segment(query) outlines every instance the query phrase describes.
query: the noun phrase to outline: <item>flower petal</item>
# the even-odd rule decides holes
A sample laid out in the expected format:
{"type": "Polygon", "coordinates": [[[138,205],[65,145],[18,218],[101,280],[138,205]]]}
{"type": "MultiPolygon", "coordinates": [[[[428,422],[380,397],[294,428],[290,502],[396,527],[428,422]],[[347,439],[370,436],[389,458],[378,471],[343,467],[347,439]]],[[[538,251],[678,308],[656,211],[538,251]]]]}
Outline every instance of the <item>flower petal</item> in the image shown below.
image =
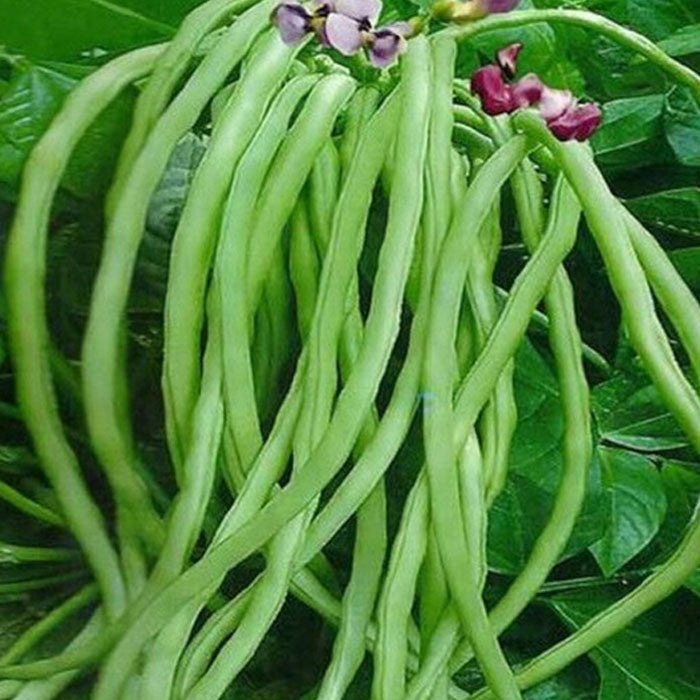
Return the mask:
{"type": "Polygon", "coordinates": [[[379,68],[384,68],[392,64],[397,58],[406,49],[406,41],[402,34],[389,27],[384,27],[372,32],[368,50],[370,62],[375,66],[379,68]]]}
{"type": "Polygon", "coordinates": [[[548,125],[553,134],[560,140],[565,141],[575,139],[579,141],[584,141],[590,138],[601,123],[602,115],[601,111],[597,104],[593,103],[574,106],[567,110],[561,115],[555,119],[548,122],[548,125]]]}
{"type": "Polygon", "coordinates": [[[281,37],[284,42],[288,44],[298,44],[310,30],[310,24],[311,16],[304,6],[296,2],[286,2],[277,6],[272,14],[272,21],[278,29],[281,37]]]}
{"type": "Polygon", "coordinates": [[[328,44],[344,55],[352,55],[359,51],[363,43],[362,35],[359,22],[345,15],[337,13],[331,13],[327,18],[325,23],[324,32],[328,44]]]}
{"type": "Polygon", "coordinates": [[[515,8],[519,4],[520,0],[486,0],[486,5],[488,13],[502,13],[507,12],[515,8]]]}
{"type": "Polygon", "coordinates": [[[547,121],[549,121],[557,118],[575,105],[575,100],[571,92],[544,87],[540,100],[539,107],[541,116],[547,121]]]}
{"type": "Polygon", "coordinates": [[[539,102],[541,100],[543,93],[547,88],[535,74],[532,73],[525,76],[520,80],[512,85],[511,89],[514,106],[518,108],[528,107],[539,102]]]}
{"type": "Polygon", "coordinates": [[[498,52],[496,56],[497,63],[504,73],[511,78],[515,76],[517,65],[517,58],[523,48],[523,43],[514,43],[498,52]]]}
{"type": "Polygon", "coordinates": [[[381,12],[382,6],[381,0],[335,0],[334,5],[334,11],[341,14],[359,21],[367,20],[372,26],[381,12]]]}
{"type": "Polygon", "coordinates": [[[495,65],[488,65],[474,72],[471,81],[471,90],[480,97],[483,109],[488,114],[493,116],[512,112],[515,108],[511,87],[506,84],[501,69],[495,65]]]}

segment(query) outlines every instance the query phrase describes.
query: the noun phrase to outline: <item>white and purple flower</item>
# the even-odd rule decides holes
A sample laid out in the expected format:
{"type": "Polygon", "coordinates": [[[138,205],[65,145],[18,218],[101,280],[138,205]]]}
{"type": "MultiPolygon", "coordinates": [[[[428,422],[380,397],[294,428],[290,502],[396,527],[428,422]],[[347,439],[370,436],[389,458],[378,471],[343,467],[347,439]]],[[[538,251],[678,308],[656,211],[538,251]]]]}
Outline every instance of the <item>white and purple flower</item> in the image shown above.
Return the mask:
{"type": "Polygon", "coordinates": [[[600,108],[594,103],[580,104],[570,91],[553,89],[544,84],[535,74],[528,74],[516,82],[512,82],[516,71],[518,55],[523,47],[519,44],[514,44],[498,52],[496,62],[478,69],[472,77],[471,84],[472,91],[479,96],[484,110],[488,114],[494,116],[511,113],[518,109],[535,106],[554,135],[562,141],[571,140],[585,141],[591,137],[601,123],[602,116],[600,108]]]}
{"type": "Polygon", "coordinates": [[[364,48],[367,52],[371,63],[379,68],[385,68],[392,64],[406,48],[406,40],[413,32],[413,26],[407,22],[401,22],[377,28],[375,24],[382,8],[381,0],[331,0],[322,4],[309,7],[295,1],[285,2],[277,6],[273,12],[272,19],[280,32],[282,40],[290,44],[300,43],[307,34],[314,32],[321,43],[332,48],[347,56],[354,55],[364,48]]]}

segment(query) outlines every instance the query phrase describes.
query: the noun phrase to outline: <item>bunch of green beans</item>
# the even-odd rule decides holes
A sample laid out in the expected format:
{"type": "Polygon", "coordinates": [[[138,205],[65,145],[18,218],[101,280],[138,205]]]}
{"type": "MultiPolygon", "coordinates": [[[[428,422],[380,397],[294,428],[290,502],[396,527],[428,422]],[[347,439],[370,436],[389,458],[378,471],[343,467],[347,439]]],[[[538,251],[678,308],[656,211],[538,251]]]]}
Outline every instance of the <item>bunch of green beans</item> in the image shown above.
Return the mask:
{"type": "MultiPolygon", "coordinates": [[[[533,111],[498,120],[486,116],[454,74],[456,44],[480,33],[540,21],[576,23],[637,51],[700,96],[700,78],[647,40],[589,12],[555,10],[516,12],[411,38],[397,68],[382,76],[361,70],[362,82],[345,66],[315,60],[312,47],[287,47],[269,22],[274,0],[209,0],[192,13],[169,44],[135,50],[98,69],[77,87],[33,151],[26,168],[4,262],[10,339],[22,415],[61,512],[57,514],[1,483],[0,496],[16,508],[72,535],[95,579],[30,629],[0,658],[0,697],[51,700],[82,675],[95,670],[94,700],[221,699],[260,647],[290,593],[339,630],[314,697],[342,700],[366,657],[372,661],[371,700],[439,700],[468,697],[452,680],[452,673],[475,657],[486,685],[470,697],[511,699],[555,674],[679,588],[700,563],[700,510],[696,513],[677,551],[644,582],[575,633],[520,668],[511,668],[498,637],[534,599],[564,550],[584,500],[592,448],[586,361],[601,358],[581,342],[572,284],[563,264],[575,242],[582,214],[602,255],[631,342],[669,410],[700,454],[700,397],[679,366],[654,302],[667,314],[700,379],[700,307],[659,245],[610,192],[587,146],[557,141],[533,111]],[[94,120],[124,89],[145,79],[105,206],[105,237],[82,348],[82,392],[89,439],[115,504],[109,515],[99,509],[62,423],[45,304],[46,250],[51,207],[73,149],[94,120]],[[490,611],[484,604],[488,511],[504,485],[517,417],[513,395],[514,356],[543,301],[564,419],[563,469],[551,513],[524,567],[490,611]],[[162,396],[174,494],[166,510],[159,504],[133,433],[125,342],[126,308],[149,204],[178,140],[194,128],[217,96],[212,129],[172,240],[163,325],[162,396]],[[494,276],[501,243],[500,203],[509,188],[529,258],[499,305],[494,276]],[[425,464],[413,477],[395,535],[388,528],[387,487],[412,426],[421,432],[425,464]],[[28,661],[39,642],[77,611],[95,608],[83,630],[55,657],[28,661]],[[323,549],[354,516],[356,528],[346,584],[323,549]],[[265,561],[256,577],[233,591],[227,577],[258,552],[265,561]],[[231,503],[224,515],[213,504],[231,503]]],[[[2,546],[15,557],[36,561],[71,560],[76,551],[2,546]]]]}

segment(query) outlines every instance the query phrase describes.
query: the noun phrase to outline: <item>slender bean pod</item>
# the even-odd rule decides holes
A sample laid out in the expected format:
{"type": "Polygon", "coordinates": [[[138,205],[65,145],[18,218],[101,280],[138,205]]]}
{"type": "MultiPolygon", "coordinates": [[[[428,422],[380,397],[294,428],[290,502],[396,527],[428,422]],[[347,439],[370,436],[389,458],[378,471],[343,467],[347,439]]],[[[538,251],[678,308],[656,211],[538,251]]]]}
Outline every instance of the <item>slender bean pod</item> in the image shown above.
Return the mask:
{"type": "Polygon", "coordinates": [[[49,333],[45,310],[44,283],[46,272],[45,252],[51,204],[71,154],[84,132],[105,107],[127,86],[150,71],[163,47],[152,47],[127,54],[111,62],[88,77],[68,96],[59,114],[34,149],[25,167],[21,193],[5,252],[5,279],[7,295],[9,340],[13,349],[17,396],[39,460],[53,487],[68,525],[83,550],[101,588],[107,617],[114,619],[122,612],[126,594],[117,556],[109,540],[102,518],[83,481],[76,457],[63,432],[51,377],[50,363],[46,351],[49,344],[49,333]]]}

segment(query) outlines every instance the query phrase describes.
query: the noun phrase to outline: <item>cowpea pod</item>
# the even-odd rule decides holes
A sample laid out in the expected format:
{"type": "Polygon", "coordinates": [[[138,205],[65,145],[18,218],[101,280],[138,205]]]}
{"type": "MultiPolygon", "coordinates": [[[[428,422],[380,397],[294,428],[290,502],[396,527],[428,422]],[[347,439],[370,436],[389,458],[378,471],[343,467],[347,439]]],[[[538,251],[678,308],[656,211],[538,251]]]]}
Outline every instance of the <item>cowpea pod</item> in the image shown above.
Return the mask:
{"type": "MultiPolygon", "coordinates": [[[[332,655],[321,682],[317,700],[342,700],[365,655],[368,631],[378,592],[387,543],[386,522],[386,493],[381,482],[357,511],[351,574],[343,595],[339,627],[333,647],[332,655]]],[[[357,157],[364,158],[365,154],[358,152],[362,131],[369,128],[375,141],[379,135],[371,120],[371,107],[376,105],[375,91],[369,89],[352,101],[347,110],[352,114],[346,117],[346,129],[340,145],[341,158],[336,157],[330,143],[322,152],[312,174],[309,186],[309,200],[316,203],[315,210],[326,215],[312,217],[314,237],[322,256],[328,253],[328,240],[323,229],[324,224],[331,230],[333,223],[332,218],[337,199],[328,183],[339,184],[341,175],[342,153],[347,159],[344,174],[356,177],[352,162],[357,157]],[[322,192],[331,197],[327,213],[320,206],[324,200],[322,192]]],[[[358,281],[355,273],[350,283],[345,304],[345,320],[342,326],[339,351],[339,363],[342,380],[347,381],[360,348],[364,331],[359,305],[358,281]]],[[[374,408],[369,411],[353,451],[353,457],[358,458],[376,430],[378,419],[374,408]]],[[[390,139],[385,135],[387,149],[390,139]]]]}
{"type": "Polygon", "coordinates": [[[117,500],[136,522],[142,523],[139,532],[156,552],[162,538],[162,528],[150,502],[145,485],[135,471],[136,457],[128,414],[127,387],[122,344],[123,318],[136,257],[143,232],[148,204],[176,142],[192,125],[213,92],[231,67],[240,59],[267,18],[263,3],[244,16],[204,60],[183,90],[171,104],[150,136],[131,172],[131,176],[108,224],[101,262],[96,276],[82,351],[83,385],[87,427],[95,452],[111,482],[117,500]]]}
{"type": "MultiPolygon", "coordinates": [[[[295,553],[309,515],[300,514],[276,534],[269,544],[266,570],[256,586],[234,637],[225,643],[207,671],[188,692],[188,697],[198,700],[213,700],[221,695],[253,653],[277,615],[286,597],[293,572],[292,566],[295,553]]],[[[314,125],[317,132],[307,142],[307,151],[316,154],[329,134],[321,125],[326,124],[329,131],[338,109],[344,102],[350,82],[344,79],[345,85],[336,86],[337,76],[331,76],[321,81],[310,95],[304,109],[283,143],[260,195],[261,201],[265,201],[266,191],[276,179],[276,174],[290,167],[289,159],[299,164],[298,150],[285,148],[292,139],[298,139],[305,126],[314,125]],[[335,90],[336,99],[325,97],[321,97],[324,87],[327,91],[335,90]],[[338,87],[346,87],[342,93],[338,87]]],[[[317,373],[313,340],[308,340],[305,365],[304,400],[294,439],[294,461],[296,470],[305,462],[314,440],[314,434],[326,424],[325,413],[330,411],[334,384],[327,384],[326,397],[320,402],[326,406],[309,418],[308,425],[304,420],[305,414],[317,412],[317,406],[309,404],[309,398],[316,395],[312,388],[317,373]]],[[[257,427],[257,435],[240,435],[249,444],[238,446],[243,462],[251,463],[254,456],[253,449],[262,445],[262,437],[257,427]]],[[[248,303],[246,286],[238,291],[236,326],[245,324],[253,305],[248,303]]],[[[274,236],[269,226],[261,227],[255,220],[248,240],[247,251],[254,247],[256,235],[274,236]]],[[[240,260],[232,272],[245,271],[246,246],[238,244],[232,252],[240,260]]],[[[318,333],[317,329],[327,323],[326,317],[317,313],[314,317],[309,337],[314,338],[318,333]]],[[[256,206],[258,217],[267,220],[268,211],[261,205],[256,206]]],[[[340,258],[340,262],[347,266],[351,264],[352,258],[340,258]]],[[[278,200],[277,205],[284,210],[288,205],[278,200]]],[[[325,266],[333,265],[330,257],[323,262],[325,266]]],[[[237,333],[234,342],[241,344],[241,335],[237,333]]],[[[318,295],[323,295],[326,291],[323,282],[318,295]]],[[[235,217],[236,209],[232,207],[230,212],[235,217]]],[[[240,395],[240,387],[236,385],[237,395],[240,395]]],[[[342,326],[342,315],[337,325],[342,326]]],[[[293,188],[293,197],[299,193],[293,188]]],[[[335,363],[334,352],[330,361],[335,363]]]]}
{"type": "Polygon", "coordinates": [[[80,83],[67,98],[60,112],[32,151],[24,170],[20,195],[5,251],[5,285],[7,297],[9,341],[13,350],[16,392],[36,453],[60,503],[64,518],[83,551],[101,589],[107,617],[113,619],[121,613],[127,596],[117,556],[110,542],[101,515],[83,481],[77,459],[63,432],[51,375],[50,362],[45,350],[49,345],[49,331],[45,312],[44,285],[46,270],[45,255],[51,204],[72,152],[89,126],[124,88],[149,72],[164,47],[156,46],[126,54],[105,65],[80,83]]]}
{"type": "MultiPolygon", "coordinates": [[[[232,296],[238,276],[235,257],[240,236],[248,230],[247,223],[254,206],[254,193],[261,185],[266,170],[286,132],[289,120],[298,104],[318,80],[313,76],[303,76],[291,80],[282,90],[271,106],[261,126],[237,168],[223,221],[212,294],[216,295],[221,308],[221,316],[213,321],[217,326],[212,332],[222,334],[222,350],[228,350],[231,342],[230,329],[236,330],[231,314],[232,296]]],[[[152,666],[146,668],[146,684],[155,692],[162,691],[173,678],[176,663],[199,611],[213,593],[213,588],[172,620],[159,636],[149,657],[152,666]]],[[[247,334],[227,352],[222,351],[223,373],[221,392],[224,404],[230,373],[230,362],[235,360],[239,349],[247,352],[247,334]]],[[[239,389],[235,403],[228,405],[229,423],[236,418],[232,411],[240,405],[246,394],[239,389]]],[[[236,472],[228,474],[237,490],[241,490],[245,476],[236,472]]],[[[240,244],[244,262],[245,239],[240,244]]],[[[250,389],[254,408],[254,389],[250,389]]],[[[286,411],[281,411],[280,417],[288,415],[286,411]]],[[[246,289],[243,282],[240,287],[246,289]]]]}
{"type": "Polygon", "coordinates": [[[448,585],[465,632],[474,646],[478,660],[489,685],[504,699],[520,697],[512,672],[489,625],[486,610],[480,596],[479,580],[471,571],[469,553],[466,541],[460,537],[454,537],[455,525],[458,532],[464,532],[457,463],[458,447],[452,440],[456,418],[453,410],[454,372],[451,363],[443,361],[446,348],[453,348],[456,335],[461,293],[466,281],[471,249],[501,186],[526,154],[526,140],[517,136],[500,149],[482,166],[468,190],[442,247],[435,278],[432,304],[442,312],[431,317],[426,344],[424,367],[424,387],[431,395],[430,410],[424,412],[424,434],[432,519],[448,585]]]}
{"type": "Polygon", "coordinates": [[[163,389],[169,445],[177,476],[182,477],[182,462],[186,453],[190,430],[189,423],[199,384],[200,338],[203,319],[203,302],[211,260],[216,244],[221,211],[235,167],[258,127],[268,105],[288,71],[295,55],[295,50],[283,44],[275,30],[271,29],[264,33],[255,44],[243,69],[241,77],[215,125],[208,149],[195,175],[172,242],[168,288],[165,301],[163,389]]]}
{"type": "Polygon", "coordinates": [[[424,38],[418,37],[410,42],[410,47],[403,59],[405,90],[410,96],[404,102],[398,133],[397,161],[402,167],[396,170],[402,174],[394,179],[396,198],[390,206],[387,231],[379,260],[379,271],[366,326],[365,338],[352,374],[340,395],[329,427],[305,468],[256,515],[232,535],[211,550],[150,604],[132,607],[124,622],[118,623],[92,655],[97,655],[120,635],[120,639],[98,681],[96,700],[112,698],[117,690],[110,680],[115,669],[132,666],[144,644],[169,620],[173,609],[186,603],[195,592],[211,584],[243,558],[255,551],[310,502],[339,470],[354,444],[367,408],[376,393],[392,345],[398,331],[399,310],[407,275],[415,232],[422,203],[422,182],[417,182],[412,173],[423,167],[427,126],[427,110],[429,87],[428,50],[424,38]]]}
{"type": "MultiPolygon", "coordinates": [[[[515,123],[539,138],[548,146],[581,202],[592,233],[601,252],[615,292],[622,307],[624,321],[632,343],[668,408],[676,417],[696,451],[700,452],[700,400],[678,366],[656,314],[649,286],[626,230],[625,219],[586,147],[580,144],[561,144],[553,138],[537,116],[522,114],[515,123]]],[[[525,689],[556,673],[574,660],[617,632],[650,608],[678,589],[700,563],[700,512],[697,508],[681,543],[672,556],[640,585],[607,609],[592,618],[580,629],[536,658],[518,673],[518,684],[525,689]]],[[[486,688],[474,696],[481,698],[492,697],[486,688]]]]}
{"type": "MultiPolygon", "coordinates": [[[[561,277],[565,272],[561,268],[555,275],[545,298],[552,318],[551,342],[558,368],[566,424],[565,439],[564,470],[550,519],[539,537],[527,564],[501,600],[495,605],[489,615],[490,622],[498,634],[508,627],[538,590],[569,537],[585,491],[591,444],[588,405],[588,391],[583,371],[578,358],[580,354],[580,337],[576,328],[570,284],[561,277]]],[[[460,668],[474,655],[467,640],[456,649],[459,639],[459,620],[455,610],[450,610],[442,619],[427,651],[426,662],[411,682],[407,698],[414,700],[425,699],[439,668],[450,660],[450,671],[460,668]]],[[[564,183],[560,183],[554,195],[549,224],[552,231],[568,231],[567,238],[575,237],[580,209],[570,190],[564,183]]],[[[539,222],[525,219],[525,213],[521,208],[522,226],[525,237],[532,251],[541,235],[538,230],[539,222]]]]}
{"type": "Polygon", "coordinates": [[[148,136],[149,132],[166,106],[175,87],[187,69],[198,47],[209,31],[236,13],[244,11],[253,4],[255,0],[209,0],[196,8],[185,17],[176,33],[154,65],[151,77],[147,81],[140,94],[135,106],[131,127],[121,151],[113,183],[108,196],[108,210],[119,199],[123,185],[128,179],[130,170],[148,136]]]}
{"type": "MultiPolygon", "coordinates": [[[[453,123],[452,108],[452,91],[456,46],[453,41],[442,38],[432,42],[433,96],[428,145],[428,156],[426,172],[426,191],[422,230],[420,255],[416,255],[415,267],[428,267],[428,282],[418,276],[420,288],[431,284],[438,252],[448,230],[453,213],[452,188],[452,151],[451,136],[453,123]]],[[[449,596],[433,528],[430,525],[425,550],[426,555],[420,575],[419,591],[420,601],[420,623],[422,642],[426,643],[443,609],[448,602],[449,596]]],[[[396,697],[390,693],[399,693],[403,696],[405,689],[405,663],[393,668],[394,664],[386,664],[382,667],[385,672],[385,682],[378,681],[376,686],[384,688],[382,697],[396,697]]],[[[404,641],[389,641],[393,635],[388,632],[385,637],[390,647],[397,643],[403,649],[404,641]]],[[[388,594],[383,597],[387,607],[393,606],[388,594]]],[[[404,586],[403,595],[411,592],[411,586],[404,586]]],[[[430,401],[424,403],[423,411],[430,410],[430,401]]],[[[405,607],[406,602],[396,600],[398,607],[405,607]]],[[[411,569],[399,564],[408,574],[411,569]]]]}

